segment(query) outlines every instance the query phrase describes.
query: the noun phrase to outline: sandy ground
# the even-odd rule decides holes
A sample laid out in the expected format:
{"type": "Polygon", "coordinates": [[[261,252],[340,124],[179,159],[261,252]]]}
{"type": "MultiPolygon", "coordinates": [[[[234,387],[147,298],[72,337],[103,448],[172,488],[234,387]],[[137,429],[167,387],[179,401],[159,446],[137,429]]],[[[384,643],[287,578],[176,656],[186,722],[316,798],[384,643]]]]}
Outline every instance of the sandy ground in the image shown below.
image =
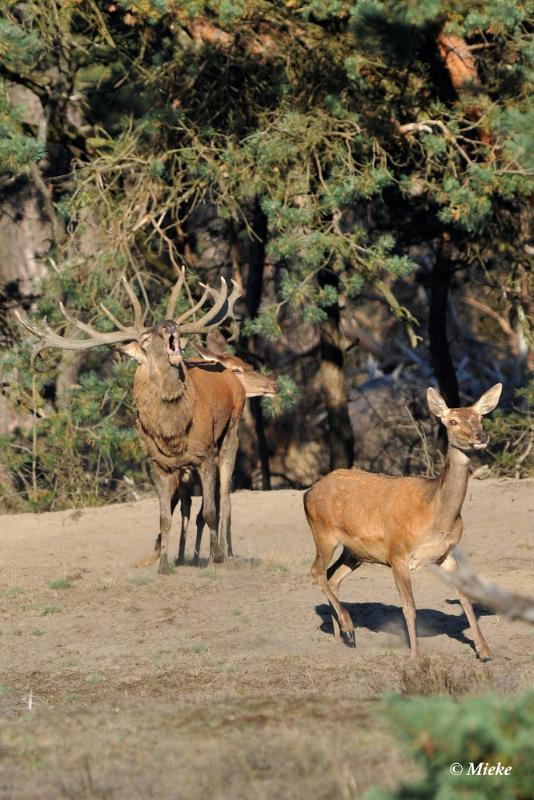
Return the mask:
{"type": "MultiPolygon", "coordinates": [[[[133,562],[151,550],[158,516],[156,499],[83,511],[0,516],[0,798],[251,798],[357,798],[371,784],[393,785],[412,771],[379,711],[382,692],[402,690],[405,672],[411,669],[398,599],[389,569],[366,564],[344,582],[341,594],[358,626],[356,651],[334,642],[327,607],[309,575],[314,546],[304,516],[300,491],[240,492],[233,495],[234,561],[219,568],[180,566],[171,577],[158,577],[156,567],[136,569],[133,562]]],[[[414,576],[421,651],[473,684],[510,691],[534,684],[533,630],[478,609],[481,625],[495,656],[489,667],[476,662],[467,624],[451,591],[424,569],[414,576]]],[[[478,572],[508,589],[534,595],[534,481],[487,481],[471,481],[464,508],[465,530],[462,547],[478,572]]],[[[172,543],[177,550],[177,522],[172,543]]]]}

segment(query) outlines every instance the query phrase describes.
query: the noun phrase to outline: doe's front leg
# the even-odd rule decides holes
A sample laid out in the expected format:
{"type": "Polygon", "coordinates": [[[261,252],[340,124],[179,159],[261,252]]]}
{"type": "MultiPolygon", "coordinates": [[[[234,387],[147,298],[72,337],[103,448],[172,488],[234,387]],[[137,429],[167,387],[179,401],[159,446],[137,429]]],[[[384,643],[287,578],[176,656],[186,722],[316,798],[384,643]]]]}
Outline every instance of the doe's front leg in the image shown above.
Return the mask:
{"type": "MultiPolygon", "coordinates": [[[[491,651],[481,631],[472,605],[468,597],[461,591],[457,590],[458,596],[469,624],[474,643],[475,648],[478,658],[482,661],[489,661],[492,657],[491,651]]],[[[440,565],[444,570],[451,573],[457,571],[458,565],[452,554],[449,554],[445,560],[440,565]]]]}
{"type": "Polygon", "coordinates": [[[417,659],[420,654],[417,640],[416,629],[416,610],[412,587],[410,571],[407,563],[403,561],[399,564],[391,565],[396,585],[400,596],[403,613],[407,627],[412,659],[417,659]]]}

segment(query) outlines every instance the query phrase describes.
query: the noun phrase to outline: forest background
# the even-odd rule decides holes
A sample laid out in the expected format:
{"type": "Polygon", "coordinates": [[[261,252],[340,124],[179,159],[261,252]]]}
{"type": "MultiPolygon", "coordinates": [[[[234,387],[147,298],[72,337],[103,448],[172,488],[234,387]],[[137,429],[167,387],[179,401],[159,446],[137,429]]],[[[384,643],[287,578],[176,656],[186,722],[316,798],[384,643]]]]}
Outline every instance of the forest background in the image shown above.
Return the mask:
{"type": "Polygon", "coordinates": [[[147,320],[160,320],[178,265],[186,264],[191,298],[199,297],[199,283],[233,277],[241,288],[239,335],[230,345],[256,367],[277,374],[283,391],[274,401],[251,401],[243,423],[235,486],[259,488],[308,485],[330,468],[353,465],[396,473],[431,472],[439,458],[439,443],[423,401],[427,385],[438,385],[450,406],[469,402],[498,380],[504,383],[503,401],[491,424],[492,446],[477,466],[479,474],[534,475],[532,196],[534,110],[532,103],[532,9],[523,2],[292,0],[141,0],[137,2],[83,0],[4,2],[0,19],[0,345],[0,503],[6,510],[42,510],[136,498],[149,482],[135,427],[131,393],[132,363],[105,348],[81,354],[45,351],[36,371],[30,369],[31,342],[12,314],[18,308],[61,329],[58,299],[75,315],[104,330],[109,323],[98,309],[101,300],[123,321],[128,309],[119,276],[125,273],[149,308],[147,320]]]}

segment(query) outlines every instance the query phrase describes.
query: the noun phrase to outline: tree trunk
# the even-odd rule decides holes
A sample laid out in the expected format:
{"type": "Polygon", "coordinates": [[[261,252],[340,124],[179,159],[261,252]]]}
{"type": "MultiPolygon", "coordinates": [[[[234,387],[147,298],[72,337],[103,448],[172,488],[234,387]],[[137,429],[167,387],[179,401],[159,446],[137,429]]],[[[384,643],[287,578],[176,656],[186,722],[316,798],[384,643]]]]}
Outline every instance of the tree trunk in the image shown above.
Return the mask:
{"type": "Polygon", "coordinates": [[[78,382],[80,370],[84,360],[87,354],[86,351],[77,351],[65,350],[61,352],[61,358],[58,366],[56,382],[56,404],[57,408],[62,409],[68,408],[71,400],[73,386],[78,382]]]}
{"type": "MultiPolygon", "coordinates": [[[[253,221],[253,229],[257,237],[251,240],[249,267],[246,283],[246,303],[249,316],[252,320],[257,314],[261,303],[262,296],[265,259],[265,249],[268,232],[267,227],[267,219],[260,206],[257,199],[254,204],[253,221]]],[[[255,424],[255,428],[258,444],[258,453],[261,467],[262,489],[266,491],[271,490],[271,481],[268,446],[265,431],[264,417],[260,398],[251,398],[250,403],[255,424]]]]}
{"type": "MultiPolygon", "coordinates": [[[[321,323],[320,334],[320,372],[327,414],[330,457],[330,469],[351,468],[354,458],[354,438],[348,411],[348,397],[343,368],[344,357],[342,345],[342,335],[340,329],[340,315],[338,303],[328,308],[328,319],[321,323]]],[[[319,284],[324,285],[335,282],[337,289],[337,280],[331,276],[326,277],[319,275],[319,284]]]]}
{"type": "Polygon", "coordinates": [[[459,392],[456,374],[450,351],[447,332],[448,297],[452,275],[452,263],[448,257],[446,244],[444,243],[437,254],[432,272],[430,298],[429,331],[430,349],[433,367],[442,394],[449,407],[459,407],[459,392]]]}

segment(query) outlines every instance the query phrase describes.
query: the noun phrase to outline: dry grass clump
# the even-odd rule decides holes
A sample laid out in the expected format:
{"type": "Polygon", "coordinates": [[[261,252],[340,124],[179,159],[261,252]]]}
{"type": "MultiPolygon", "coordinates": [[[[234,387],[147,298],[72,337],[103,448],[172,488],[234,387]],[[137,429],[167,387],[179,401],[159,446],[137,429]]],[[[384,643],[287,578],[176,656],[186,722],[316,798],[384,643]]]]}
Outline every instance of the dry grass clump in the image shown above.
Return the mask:
{"type": "Polygon", "coordinates": [[[455,660],[438,657],[423,656],[415,663],[406,663],[399,667],[399,682],[398,691],[402,694],[424,696],[439,694],[459,697],[469,693],[475,693],[484,691],[493,687],[493,678],[490,670],[487,666],[475,662],[469,665],[459,664],[455,660]]]}

